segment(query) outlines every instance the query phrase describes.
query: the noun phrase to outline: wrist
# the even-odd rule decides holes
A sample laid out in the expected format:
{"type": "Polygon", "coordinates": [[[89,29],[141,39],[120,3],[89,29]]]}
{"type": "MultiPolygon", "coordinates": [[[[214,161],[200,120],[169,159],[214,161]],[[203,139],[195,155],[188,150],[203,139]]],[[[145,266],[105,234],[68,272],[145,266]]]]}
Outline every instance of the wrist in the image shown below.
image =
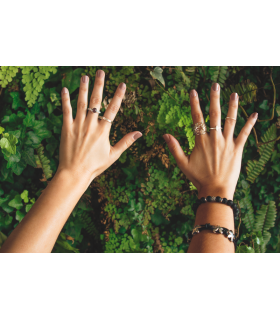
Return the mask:
{"type": "Polygon", "coordinates": [[[210,196],[219,196],[222,198],[226,198],[229,200],[233,200],[234,192],[235,191],[230,189],[232,188],[228,188],[220,186],[205,186],[198,189],[198,198],[210,196]]]}
{"type": "Polygon", "coordinates": [[[83,191],[81,192],[85,192],[92,181],[93,179],[90,178],[77,172],[70,171],[66,169],[61,169],[59,168],[55,174],[53,178],[53,180],[61,180],[61,181],[69,183],[69,185],[73,186],[74,185],[78,187],[83,191]]]}

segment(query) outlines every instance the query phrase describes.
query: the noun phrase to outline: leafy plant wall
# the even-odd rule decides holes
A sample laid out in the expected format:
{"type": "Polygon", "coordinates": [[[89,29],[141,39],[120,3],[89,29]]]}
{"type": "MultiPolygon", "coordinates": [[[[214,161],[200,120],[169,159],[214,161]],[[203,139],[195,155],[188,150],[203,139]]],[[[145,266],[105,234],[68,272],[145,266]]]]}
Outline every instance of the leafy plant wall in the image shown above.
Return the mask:
{"type": "MultiPolygon", "coordinates": [[[[256,110],[259,114],[259,119],[244,149],[241,172],[234,199],[242,213],[236,223],[236,232],[239,238],[236,252],[280,252],[278,206],[279,208],[280,156],[279,132],[280,122],[280,109],[277,90],[280,84],[280,67],[101,67],[107,73],[102,106],[105,110],[120,82],[127,83],[127,92],[121,108],[112,126],[110,137],[112,145],[129,131],[138,130],[144,134],[114,165],[94,180],[73,211],[58,239],[53,252],[187,252],[187,234],[194,226],[194,215],[192,207],[197,197],[196,189],[179,170],[162,137],[163,133],[171,133],[178,139],[187,154],[194,148],[195,140],[191,128],[192,123],[189,99],[189,91],[194,88],[198,91],[203,112],[208,125],[209,102],[211,83],[218,82],[221,86],[221,97],[222,119],[226,117],[229,97],[232,92],[237,92],[241,96],[235,133],[237,135],[245,123],[247,116],[256,110]]],[[[53,176],[57,169],[62,117],[60,92],[64,85],[69,89],[75,116],[77,105],[78,89],[81,75],[89,75],[92,90],[95,73],[100,67],[0,67],[0,74],[0,148],[0,247],[11,232],[24,217],[53,176]]]]}

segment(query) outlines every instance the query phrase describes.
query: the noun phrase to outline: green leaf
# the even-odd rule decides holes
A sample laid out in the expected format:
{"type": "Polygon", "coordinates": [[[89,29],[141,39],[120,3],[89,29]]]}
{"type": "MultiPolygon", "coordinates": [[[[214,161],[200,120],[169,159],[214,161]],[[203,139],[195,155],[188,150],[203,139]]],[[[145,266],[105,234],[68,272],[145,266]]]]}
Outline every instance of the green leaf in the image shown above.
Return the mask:
{"type": "Polygon", "coordinates": [[[26,139],[25,143],[27,146],[32,146],[34,148],[38,148],[40,144],[41,140],[33,131],[29,131],[26,136],[27,137],[27,141],[26,139]]]}
{"type": "Polygon", "coordinates": [[[15,196],[15,198],[11,200],[8,204],[9,206],[14,208],[18,210],[22,208],[23,206],[21,197],[19,194],[15,196]]]}
{"type": "Polygon", "coordinates": [[[33,204],[27,204],[25,208],[26,212],[27,212],[32,208],[33,204]]]}
{"type": "Polygon", "coordinates": [[[278,115],[279,118],[280,116],[280,105],[279,105],[276,107],[276,111],[278,115]]]}
{"type": "Polygon", "coordinates": [[[6,215],[5,222],[6,225],[12,224],[11,223],[13,219],[12,216],[8,215],[6,215]]]}
{"type": "Polygon", "coordinates": [[[16,217],[15,217],[17,221],[21,222],[22,220],[25,216],[25,214],[20,211],[16,211],[16,217]]]}
{"type": "Polygon", "coordinates": [[[21,194],[20,197],[21,195],[21,199],[23,199],[25,203],[28,203],[29,199],[28,198],[28,190],[24,190],[21,194]]]}
{"type": "Polygon", "coordinates": [[[0,134],[1,134],[6,130],[4,128],[0,126],[0,134]]]}
{"type": "Polygon", "coordinates": [[[34,125],[35,119],[35,115],[30,113],[31,112],[27,111],[27,114],[24,120],[23,119],[23,124],[27,127],[33,127],[34,125]]]}
{"type": "Polygon", "coordinates": [[[17,175],[19,175],[17,176],[21,175],[22,171],[26,168],[26,164],[22,161],[21,161],[17,163],[13,163],[12,168],[13,172],[17,175]]]}
{"type": "Polygon", "coordinates": [[[6,235],[1,232],[0,233],[0,249],[5,241],[6,241],[7,237],[6,235]]]}
{"type": "Polygon", "coordinates": [[[30,166],[35,167],[37,166],[34,153],[34,149],[33,148],[29,148],[27,147],[23,150],[22,155],[22,160],[27,164],[32,165],[30,166]]]}
{"type": "Polygon", "coordinates": [[[8,168],[9,168],[13,167],[14,163],[16,163],[20,161],[21,157],[21,155],[19,151],[17,150],[16,154],[12,155],[7,159],[5,160],[8,160],[7,167],[8,168]]]}
{"type": "Polygon", "coordinates": [[[74,70],[71,69],[66,75],[65,79],[62,80],[62,86],[68,88],[70,94],[74,92],[80,85],[80,80],[82,72],[84,72],[84,70],[83,68],[79,68],[74,70]]]}
{"type": "Polygon", "coordinates": [[[264,110],[269,110],[268,101],[269,100],[265,100],[259,105],[259,109],[260,108],[264,110]]]}
{"type": "Polygon", "coordinates": [[[20,93],[18,92],[11,92],[10,95],[11,96],[13,100],[12,104],[12,108],[16,110],[20,108],[20,107],[25,108],[25,104],[24,103],[20,98],[20,93]]]}
{"type": "Polygon", "coordinates": [[[163,71],[163,69],[159,67],[155,67],[153,71],[150,72],[151,76],[155,79],[161,82],[165,88],[165,81],[162,75],[163,71]]]}

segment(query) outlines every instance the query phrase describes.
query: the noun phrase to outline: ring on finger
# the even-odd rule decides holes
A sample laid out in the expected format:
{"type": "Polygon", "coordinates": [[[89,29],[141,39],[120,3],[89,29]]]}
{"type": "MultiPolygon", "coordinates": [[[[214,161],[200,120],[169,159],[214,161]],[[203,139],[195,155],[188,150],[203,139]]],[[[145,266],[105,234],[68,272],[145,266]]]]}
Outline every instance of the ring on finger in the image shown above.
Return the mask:
{"type": "Polygon", "coordinates": [[[228,119],[232,119],[236,121],[236,119],[231,117],[227,117],[224,119],[230,118],[228,119]]]}
{"type": "Polygon", "coordinates": [[[218,126],[217,126],[213,128],[208,128],[211,130],[212,129],[218,131],[220,128],[222,131],[222,127],[218,126]]]}
{"type": "Polygon", "coordinates": [[[114,120],[111,120],[103,116],[98,116],[98,119],[104,120],[110,123],[114,122],[112,121],[114,120]]]}
{"type": "Polygon", "coordinates": [[[207,130],[207,128],[205,124],[206,123],[200,122],[193,124],[193,131],[194,135],[201,135],[206,134],[207,130]]]}
{"type": "Polygon", "coordinates": [[[86,110],[88,110],[94,113],[102,113],[96,108],[89,108],[86,110]]]}

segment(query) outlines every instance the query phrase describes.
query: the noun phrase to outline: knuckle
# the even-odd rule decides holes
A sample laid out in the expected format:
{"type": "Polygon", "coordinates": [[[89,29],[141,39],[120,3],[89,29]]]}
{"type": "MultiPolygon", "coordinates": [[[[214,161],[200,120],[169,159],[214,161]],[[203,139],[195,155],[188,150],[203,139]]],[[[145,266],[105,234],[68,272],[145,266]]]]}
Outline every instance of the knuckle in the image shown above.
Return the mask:
{"type": "Polygon", "coordinates": [[[66,116],[70,115],[71,111],[71,108],[67,106],[64,106],[63,109],[63,115],[66,116]]]}
{"type": "Polygon", "coordinates": [[[120,91],[122,90],[117,90],[115,94],[115,97],[122,99],[124,94],[124,93],[120,91]]]}
{"type": "Polygon", "coordinates": [[[210,110],[209,113],[210,117],[218,117],[220,114],[221,113],[217,110],[210,110]]]}
{"type": "Polygon", "coordinates": [[[87,104],[84,102],[78,102],[77,107],[79,109],[83,110],[87,108],[87,104]]]}
{"type": "Polygon", "coordinates": [[[233,126],[234,124],[235,126],[236,121],[232,119],[228,118],[226,118],[227,123],[228,123],[233,126]]]}
{"type": "Polygon", "coordinates": [[[119,106],[115,104],[111,104],[113,105],[110,105],[108,109],[110,110],[108,111],[115,113],[119,110],[119,106]]]}
{"type": "Polygon", "coordinates": [[[81,85],[79,90],[81,94],[82,93],[87,93],[88,89],[87,86],[85,86],[81,85]]]}
{"type": "Polygon", "coordinates": [[[193,120],[196,121],[200,121],[202,118],[202,114],[199,112],[193,112],[192,115],[193,120]]]}
{"type": "Polygon", "coordinates": [[[96,96],[92,96],[91,99],[91,101],[90,102],[94,105],[100,105],[101,103],[101,98],[96,96]]]}

